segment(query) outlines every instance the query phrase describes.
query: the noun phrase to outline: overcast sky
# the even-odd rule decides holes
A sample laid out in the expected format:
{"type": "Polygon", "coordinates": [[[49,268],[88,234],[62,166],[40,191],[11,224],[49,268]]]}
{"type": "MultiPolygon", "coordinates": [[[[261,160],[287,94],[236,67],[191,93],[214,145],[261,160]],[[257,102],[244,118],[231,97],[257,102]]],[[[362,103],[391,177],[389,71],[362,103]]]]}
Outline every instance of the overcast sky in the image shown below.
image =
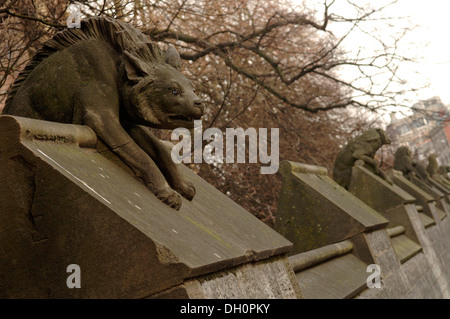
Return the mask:
{"type": "MultiPolygon", "coordinates": [[[[450,36],[450,0],[399,0],[385,12],[385,17],[408,17],[408,20],[389,20],[384,22],[380,21],[374,22],[374,27],[388,38],[393,31],[386,24],[403,24],[407,21],[410,26],[417,25],[402,42],[399,52],[415,58],[422,58],[422,62],[406,65],[402,71],[403,77],[413,84],[417,82],[418,85],[428,80],[431,89],[422,91],[417,95],[417,99],[426,99],[433,96],[440,96],[444,103],[450,104],[450,36]]],[[[336,0],[332,7],[332,12],[349,13],[349,7],[346,0],[336,0]]],[[[359,40],[355,41],[345,41],[347,50],[356,50],[361,44],[370,46],[370,42],[359,40]]],[[[370,3],[378,6],[387,0],[368,1],[364,0],[351,0],[357,4],[370,3]]],[[[324,0],[303,0],[308,4],[322,4],[324,0]]],[[[340,32],[337,25],[330,25],[332,31],[340,32]]]]}
{"type": "Polygon", "coordinates": [[[415,48],[417,56],[425,58],[422,64],[415,65],[417,71],[423,73],[430,81],[431,87],[430,92],[424,92],[424,98],[432,94],[440,96],[444,103],[450,103],[450,85],[449,81],[450,69],[450,21],[449,17],[450,13],[450,0],[429,0],[425,1],[413,0],[399,0],[396,11],[400,14],[405,13],[411,16],[411,20],[420,26],[411,32],[410,37],[418,42],[415,48]]]}

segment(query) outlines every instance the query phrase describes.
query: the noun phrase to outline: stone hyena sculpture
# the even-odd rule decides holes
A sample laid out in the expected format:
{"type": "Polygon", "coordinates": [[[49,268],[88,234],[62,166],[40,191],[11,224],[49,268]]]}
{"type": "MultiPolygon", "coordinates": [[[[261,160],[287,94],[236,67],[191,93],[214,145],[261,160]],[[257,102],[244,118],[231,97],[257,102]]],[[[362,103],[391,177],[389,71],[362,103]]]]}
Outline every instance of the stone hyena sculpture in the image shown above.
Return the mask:
{"type": "Polygon", "coordinates": [[[113,19],[96,17],[83,20],[80,28],[67,29],[58,33],[39,50],[16,80],[10,93],[3,114],[7,114],[57,122],[86,125],[93,129],[101,141],[120,157],[161,201],[176,209],[181,207],[181,195],[190,200],[195,196],[195,189],[192,184],[185,180],[171,159],[170,150],[150,132],[149,127],[165,129],[173,129],[179,127],[192,128],[194,119],[200,119],[204,112],[204,104],[196,94],[192,82],[179,72],[180,58],[176,50],[172,47],[164,51],[155,44],[148,41],[145,35],[128,24],[113,19]]]}

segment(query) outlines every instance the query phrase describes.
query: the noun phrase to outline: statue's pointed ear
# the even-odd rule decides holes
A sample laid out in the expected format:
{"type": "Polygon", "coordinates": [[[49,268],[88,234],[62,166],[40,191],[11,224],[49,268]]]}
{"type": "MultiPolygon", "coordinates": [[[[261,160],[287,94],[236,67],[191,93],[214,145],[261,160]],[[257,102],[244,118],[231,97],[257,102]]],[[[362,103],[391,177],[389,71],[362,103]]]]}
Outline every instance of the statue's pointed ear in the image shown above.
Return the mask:
{"type": "Polygon", "coordinates": [[[132,81],[139,81],[148,74],[148,67],[145,62],[133,55],[128,52],[124,52],[125,67],[127,78],[132,81]]]}
{"type": "Polygon", "coordinates": [[[179,54],[176,49],[172,46],[171,47],[170,45],[165,54],[166,56],[166,63],[172,66],[176,69],[179,70],[181,66],[181,59],[179,54]]]}

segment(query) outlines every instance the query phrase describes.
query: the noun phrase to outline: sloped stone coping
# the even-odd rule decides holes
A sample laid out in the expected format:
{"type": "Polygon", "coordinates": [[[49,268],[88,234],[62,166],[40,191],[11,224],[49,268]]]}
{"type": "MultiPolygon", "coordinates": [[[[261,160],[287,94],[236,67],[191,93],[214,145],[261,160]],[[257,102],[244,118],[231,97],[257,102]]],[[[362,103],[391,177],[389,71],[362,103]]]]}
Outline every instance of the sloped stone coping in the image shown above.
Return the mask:
{"type": "Polygon", "coordinates": [[[141,298],[181,284],[187,279],[286,254],[293,246],[289,241],[198,176],[184,165],[180,165],[181,173],[196,186],[197,193],[193,201],[183,200],[182,208],[177,211],[162,203],[138,180],[96,150],[97,139],[93,131],[85,126],[64,124],[7,116],[0,116],[0,236],[0,277],[5,288],[0,293],[10,297],[39,298],[56,296],[60,298],[141,298]],[[81,267],[83,289],[68,289],[66,285],[67,274],[66,269],[69,264],[77,264],[81,267]]]}
{"type": "Polygon", "coordinates": [[[351,241],[345,241],[338,243],[334,244],[323,247],[310,251],[291,256],[288,259],[293,268],[294,272],[298,272],[314,266],[318,264],[322,263],[328,260],[348,253],[353,249],[353,245],[351,241]]]}
{"type": "Polygon", "coordinates": [[[391,242],[394,248],[394,250],[401,263],[405,263],[406,261],[422,251],[422,247],[408,238],[404,234],[406,229],[402,226],[398,226],[386,229],[391,239],[391,242]]]}
{"type": "Polygon", "coordinates": [[[290,253],[291,255],[315,249],[332,244],[343,241],[363,232],[383,228],[389,222],[362,201],[358,199],[328,177],[326,168],[287,161],[283,161],[280,165],[280,172],[283,178],[280,194],[275,229],[294,244],[294,248],[290,253]]]}
{"type": "Polygon", "coordinates": [[[367,272],[366,273],[367,265],[351,253],[353,246],[352,241],[344,241],[289,257],[289,261],[293,268],[297,278],[302,294],[305,299],[326,299],[330,298],[337,299],[344,299],[351,298],[355,296],[366,288],[367,272]]]}

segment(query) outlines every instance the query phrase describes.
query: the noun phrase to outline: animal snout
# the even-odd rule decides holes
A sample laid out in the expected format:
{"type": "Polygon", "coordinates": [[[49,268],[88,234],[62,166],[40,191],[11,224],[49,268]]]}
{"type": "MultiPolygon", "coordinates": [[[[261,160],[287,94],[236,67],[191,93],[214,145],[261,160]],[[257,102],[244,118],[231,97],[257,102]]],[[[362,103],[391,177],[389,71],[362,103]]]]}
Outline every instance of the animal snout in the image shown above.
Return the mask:
{"type": "Polygon", "coordinates": [[[199,111],[198,115],[201,116],[204,114],[204,104],[202,100],[199,99],[194,101],[194,105],[198,110],[199,111]]]}

